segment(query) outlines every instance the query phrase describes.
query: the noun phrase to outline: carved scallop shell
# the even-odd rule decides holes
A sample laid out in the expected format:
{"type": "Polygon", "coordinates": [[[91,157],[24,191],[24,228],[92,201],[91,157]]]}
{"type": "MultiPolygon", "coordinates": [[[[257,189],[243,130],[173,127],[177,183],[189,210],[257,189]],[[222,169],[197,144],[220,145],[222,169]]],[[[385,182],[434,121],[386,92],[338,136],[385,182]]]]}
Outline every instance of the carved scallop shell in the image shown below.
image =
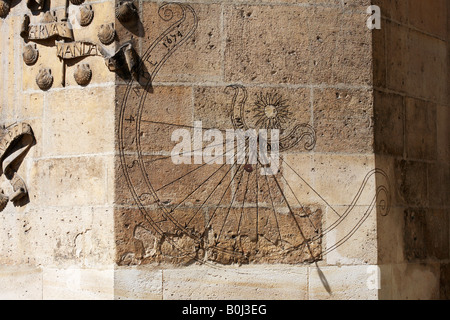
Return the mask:
{"type": "Polygon", "coordinates": [[[75,5],[80,5],[85,1],[83,0],[70,0],[71,3],[75,5]]]}
{"type": "Polygon", "coordinates": [[[28,65],[32,65],[33,64],[38,60],[39,52],[37,48],[36,44],[29,44],[25,46],[23,52],[23,58],[24,62],[28,65]]]}
{"type": "Polygon", "coordinates": [[[108,45],[110,44],[114,41],[115,35],[114,24],[112,23],[110,24],[103,24],[101,25],[98,33],[98,37],[102,44],[108,45]]]}
{"type": "Polygon", "coordinates": [[[40,22],[43,23],[49,23],[56,22],[57,20],[56,16],[56,12],[54,11],[48,11],[44,13],[43,17],[42,17],[40,22]]]}
{"type": "Polygon", "coordinates": [[[51,74],[51,70],[49,69],[41,69],[38,74],[36,78],[36,82],[38,86],[41,90],[47,90],[52,86],[53,82],[53,77],[51,74]]]}
{"type": "Polygon", "coordinates": [[[10,10],[10,0],[0,0],[0,16],[1,18],[5,18],[8,14],[10,10]]]}
{"type": "Polygon", "coordinates": [[[80,64],[79,66],[78,64],[74,74],[75,81],[80,85],[83,86],[87,85],[90,81],[92,77],[92,71],[90,68],[89,64],[80,64]]]}
{"type": "Polygon", "coordinates": [[[91,5],[84,5],[82,6],[81,6],[77,15],[77,17],[78,21],[81,26],[88,26],[92,21],[94,17],[94,12],[91,5]]]}
{"type": "Polygon", "coordinates": [[[115,11],[116,17],[120,22],[127,22],[137,17],[137,10],[132,1],[120,1],[116,7],[115,11]]]}

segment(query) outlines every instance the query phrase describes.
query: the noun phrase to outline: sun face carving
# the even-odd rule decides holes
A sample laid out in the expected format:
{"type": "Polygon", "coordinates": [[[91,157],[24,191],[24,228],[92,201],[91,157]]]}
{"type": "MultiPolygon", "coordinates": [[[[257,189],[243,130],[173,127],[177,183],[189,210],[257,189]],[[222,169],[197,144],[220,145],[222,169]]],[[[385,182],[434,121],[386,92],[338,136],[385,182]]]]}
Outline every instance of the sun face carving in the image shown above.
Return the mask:
{"type": "Polygon", "coordinates": [[[284,125],[288,120],[292,113],[288,110],[289,106],[286,101],[280,94],[276,93],[267,93],[265,94],[259,93],[255,102],[253,110],[256,121],[255,125],[259,129],[277,129],[281,131],[283,130],[284,125]]]}

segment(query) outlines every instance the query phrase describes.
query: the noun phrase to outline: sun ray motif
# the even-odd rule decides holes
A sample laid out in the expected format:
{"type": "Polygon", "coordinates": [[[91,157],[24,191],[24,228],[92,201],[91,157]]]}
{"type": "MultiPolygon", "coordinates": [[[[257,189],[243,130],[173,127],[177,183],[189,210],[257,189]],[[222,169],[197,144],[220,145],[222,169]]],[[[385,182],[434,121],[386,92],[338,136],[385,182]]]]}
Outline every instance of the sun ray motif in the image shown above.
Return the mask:
{"type": "Polygon", "coordinates": [[[254,115],[257,120],[255,126],[259,129],[277,129],[282,132],[287,121],[291,113],[288,109],[289,107],[286,100],[278,93],[267,93],[265,94],[259,93],[255,102],[253,110],[255,112],[254,115]]]}

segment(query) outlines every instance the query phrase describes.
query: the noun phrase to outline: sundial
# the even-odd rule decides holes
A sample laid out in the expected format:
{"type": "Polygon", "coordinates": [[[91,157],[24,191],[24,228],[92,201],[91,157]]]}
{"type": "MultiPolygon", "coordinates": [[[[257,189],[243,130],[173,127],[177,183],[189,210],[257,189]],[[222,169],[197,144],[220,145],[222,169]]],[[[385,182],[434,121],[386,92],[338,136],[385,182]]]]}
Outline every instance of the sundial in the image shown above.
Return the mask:
{"type": "MultiPolygon", "coordinates": [[[[118,168],[126,183],[119,188],[126,188],[132,195],[132,208],[138,208],[142,223],[133,230],[133,237],[143,239],[143,260],[183,263],[196,262],[221,264],[242,263],[310,263],[318,261],[350,239],[373,213],[388,215],[390,200],[388,177],[381,169],[374,169],[359,178],[360,187],[349,203],[336,208],[300,169],[309,164],[295,161],[294,155],[313,154],[318,137],[308,112],[309,100],[289,93],[290,88],[248,86],[238,83],[220,83],[217,87],[227,99],[225,111],[211,108],[205,114],[192,112],[192,106],[182,104],[183,89],[163,85],[155,86],[160,70],[170,63],[174,53],[194,37],[202,36],[196,33],[199,19],[194,9],[186,3],[163,3],[153,15],[164,28],[138,56],[131,40],[122,42],[114,52],[104,49],[116,40],[114,23],[105,23],[100,26],[96,39],[75,39],[67,5],[62,19],[53,10],[42,13],[39,21],[32,22],[29,16],[24,15],[21,34],[25,41],[23,56],[25,64],[32,65],[40,58],[36,41],[53,41],[56,55],[62,62],[63,73],[62,86],[65,86],[65,65],[68,60],[94,56],[103,57],[109,71],[117,72],[126,82],[123,97],[119,97],[117,141],[120,161],[118,168]],[[333,235],[333,241],[324,243],[323,239],[330,233],[340,229],[344,221],[345,231],[333,235]]],[[[116,11],[116,17],[122,24],[138,19],[138,12],[131,2],[119,2],[116,11]]],[[[89,27],[95,15],[91,6],[74,0],[78,8],[76,19],[81,28],[89,27]]],[[[16,174],[17,165],[5,171],[14,188],[12,202],[26,194],[26,186],[16,174]]],[[[80,86],[88,86],[92,73],[88,64],[79,63],[73,75],[80,86]]],[[[36,82],[40,89],[49,90],[54,82],[51,70],[42,68],[37,75],[36,82]]],[[[7,145],[12,141],[19,141],[11,138],[5,140],[2,161],[16,148],[24,147],[26,152],[32,143],[7,145]]],[[[119,257],[119,264],[132,263],[126,253],[119,257]]],[[[4,208],[9,198],[5,195],[0,195],[4,208]]],[[[180,59],[196,59],[195,52],[180,59]]],[[[33,136],[29,127],[30,133],[17,133],[19,137],[33,136]]],[[[209,97],[212,106],[217,97],[209,97]]],[[[24,124],[19,124],[18,128],[29,128],[24,124]]]]}
{"type": "MultiPolygon", "coordinates": [[[[194,116],[184,117],[170,99],[162,100],[160,90],[153,86],[162,67],[170,63],[171,55],[197,32],[198,16],[189,4],[166,4],[161,6],[156,17],[167,23],[166,29],[145,49],[135,70],[136,77],[128,81],[120,105],[118,137],[120,160],[119,169],[123,175],[135,205],[145,223],[134,231],[134,237],[147,238],[144,258],[154,261],[191,262],[227,264],[236,263],[309,263],[323,259],[324,255],[344,244],[359,228],[372,212],[378,211],[385,216],[389,210],[389,183],[378,185],[370,203],[361,206],[359,201],[370,180],[379,177],[383,181],[388,181],[386,173],[376,168],[360,178],[360,188],[346,208],[335,209],[327,200],[327,195],[320,193],[297,169],[300,164],[287,160],[290,152],[314,152],[317,136],[312,124],[296,116],[298,101],[293,101],[276,88],[267,89],[247,88],[241,84],[229,84],[223,89],[228,98],[228,121],[216,127],[207,127],[208,119],[194,116]],[[273,132],[277,132],[278,143],[275,148],[279,153],[279,167],[271,174],[261,174],[269,163],[258,160],[251,162],[247,156],[242,162],[237,157],[227,158],[228,153],[242,147],[247,151],[251,141],[247,138],[230,146],[226,144],[226,133],[232,130],[246,130],[265,131],[267,154],[274,153],[273,132]],[[345,221],[353,226],[330,245],[324,246],[323,238],[340,226],[345,221]],[[173,152],[184,132],[187,141],[192,142],[188,148],[178,150],[186,161],[174,161],[173,152]],[[304,202],[302,195],[290,176],[317,199],[313,204],[304,202]],[[325,226],[322,222],[325,208],[332,217],[325,226]],[[215,140],[196,142],[196,138],[211,138],[212,134],[215,140]],[[176,139],[172,139],[175,130],[181,130],[176,139]],[[354,220],[355,208],[358,208],[358,217],[354,220]],[[216,140],[222,133],[224,140],[216,140]],[[217,152],[209,152],[205,160],[205,150],[217,152]]],[[[125,254],[119,263],[129,263],[125,254]]],[[[183,59],[196,59],[194,54],[183,59]]],[[[261,141],[261,135],[255,142],[261,141]]]]}

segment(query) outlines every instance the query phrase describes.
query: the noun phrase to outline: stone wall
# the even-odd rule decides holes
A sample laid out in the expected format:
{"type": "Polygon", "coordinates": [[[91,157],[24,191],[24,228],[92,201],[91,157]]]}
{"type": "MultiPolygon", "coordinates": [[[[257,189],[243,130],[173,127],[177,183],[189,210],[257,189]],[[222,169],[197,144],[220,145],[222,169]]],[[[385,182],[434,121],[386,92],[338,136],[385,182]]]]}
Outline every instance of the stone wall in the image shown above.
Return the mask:
{"type": "Polygon", "coordinates": [[[380,296],[384,298],[402,299],[439,298],[448,299],[449,225],[450,169],[449,92],[449,14],[450,6],[448,1],[375,1],[381,6],[383,14],[382,29],[374,31],[374,81],[375,147],[377,167],[383,168],[392,179],[394,186],[392,214],[387,218],[380,217],[378,230],[379,262],[382,267],[382,277],[387,285],[382,288],[380,296]]]}
{"type": "Polygon", "coordinates": [[[124,41],[132,37],[142,59],[140,79],[120,78],[116,93],[116,124],[117,132],[115,233],[117,248],[116,294],[118,298],[148,297],[162,299],[232,298],[237,299],[374,299],[378,297],[377,284],[367,285],[376,274],[377,255],[376,194],[375,177],[383,175],[375,169],[373,146],[372,34],[366,26],[368,2],[305,1],[186,1],[180,6],[161,6],[161,2],[145,1],[136,5],[142,20],[137,24],[118,24],[118,37],[124,41]],[[174,165],[169,153],[176,144],[170,137],[175,129],[188,128],[193,135],[194,121],[202,121],[203,129],[234,129],[236,112],[246,120],[243,128],[275,128],[257,109],[273,104],[278,108],[284,135],[299,140],[283,149],[280,173],[267,177],[260,175],[258,166],[249,168],[238,164],[204,164],[174,165]],[[184,40],[191,27],[196,30],[188,40],[184,40]],[[151,83],[145,76],[146,71],[153,75],[151,83]],[[294,125],[304,126],[297,133],[294,125]],[[309,136],[313,143],[307,146],[309,136]]]}
{"type": "MultiPolygon", "coordinates": [[[[73,77],[80,60],[67,61],[65,86],[62,85],[63,62],[58,58],[54,40],[36,41],[39,52],[38,61],[28,66],[21,57],[26,45],[36,43],[22,38],[20,34],[24,14],[29,14],[31,24],[40,23],[44,13],[36,11],[32,14],[24,1],[14,1],[8,16],[0,21],[1,124],[7,127],[15,123],[27,123],[31,125],[37,142],[28,153],[18,172],[28,187],[29,203],[17,208],[10,202],[0,216],[0,297],[5,298],[47,299],[72,298],[113,298],[113,269],[114,247],[113,229],[114,195],[114,114],[115,76],[106,67],[102,57],[88,57],[81,63],[88,63],[92,70],[92,77],[88,86],[79,86],[73,77]],[[47,91],[40,90],[36,82],[38,71],[45,68],[50,68],[54,81],[47,91]]],[[[96,15],[88,27],[74,29],[74,39],[96,41],[98,26],[114,20],[114,3],[107,1],[95,1],[91,3],[96,15]]],[[[65,1],[51,1],[51,9],[55,10],[59,22],[64,16],[65,1]]],[[[11,186],[3,174],[1,186],[7,195],[10,191],[11,186]]],[[[75,20],[75,11],[79,8],[71,4],[69,8],[71,13],[70,18],[75,20]]]]}
{"type": "MultiPolygon", "coordinates": [[[[24,15],[29,14],[31,25],[39,24],[47,10],[55,10],[58,22],[64,18],[65,1],[59,0],[31,13],[25,1],[12,1],[11,10],[0,21],[0,92],[2,136],[6,137],[15,124],[30,124],[36,140],[17,172],[28,188],[28,200],[16,206],[10,201],[0,215],[0,297],[42,299],[335,299],[448,298],[449,227],[448,214],[449,136],[447,127],[449,102],[448,2],[436,0],[429,7],[424,1],[258,0],[179,1],[177,5],[158,1],[135,1],[129,10],[112,1],[88,1],[67,7],[75,41],[94,43],[103,49],[91,56],[75,58],[76,50],[58,51],[54,39],[33,41],[20,37],[24,15]],[[208,133],[217,138],[230,129],[280,129],[280,169],[275,175],[260,175],[263,164],[213,161],[218,157],[200,158],[201,162],[175,164],[170,154],[179,141],[172,137],[176,129],[194,143],[190,151],[183,150],[192,161],[207,145],[219,147],[214,155],[223,158],[226,142],[208,143],[208,133]],[[369,30],[367,8],[373,3],[382,7],[382,30],[369,30]],[[99,29],[114,21],[114,42],[100,45],[99,29]],[[42,89],[35,81],[40,69],[51,69],[51,87],[42,89]],[[95,13],[91,22],[81,27],[76,16],[84,4],[95,13]],[[39,53],[37,61],[26,65],[21,53],[35,43],[39,53]],[[92,77],[80,86],[74,78],[88,63],[92,77]],[[199,135],[206,141],[198,146],[199,135]]],[[[6,196],[15,192],[5,173],[0,184],[6,196]]]]}

